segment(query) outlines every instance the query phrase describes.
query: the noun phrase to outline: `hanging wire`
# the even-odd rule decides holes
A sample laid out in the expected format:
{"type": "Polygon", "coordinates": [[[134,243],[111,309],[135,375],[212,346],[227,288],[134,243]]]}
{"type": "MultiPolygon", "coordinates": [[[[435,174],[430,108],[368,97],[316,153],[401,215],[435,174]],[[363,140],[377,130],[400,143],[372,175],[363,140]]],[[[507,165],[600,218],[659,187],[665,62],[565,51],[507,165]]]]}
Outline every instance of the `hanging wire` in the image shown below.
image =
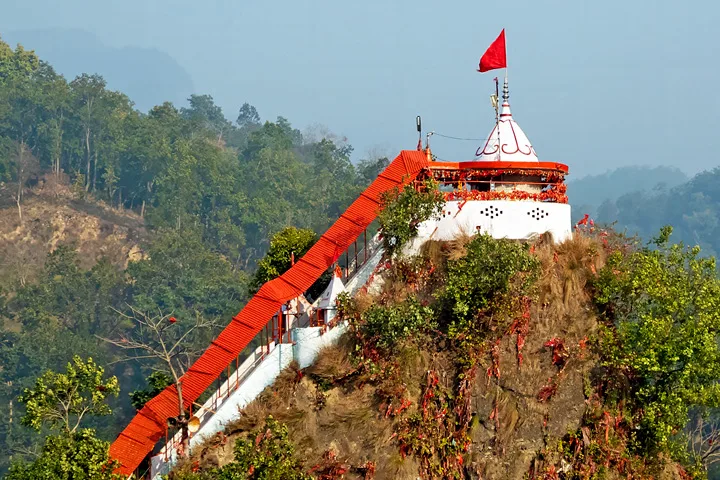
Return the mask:
{"type": "Polygon", "coordinates": [[[463,141],[486,141],[489,139],[485,138],[465,138],[457,137],[446,135],[440,133],[434,132],[433,135],[449,139],[463,141]]]}

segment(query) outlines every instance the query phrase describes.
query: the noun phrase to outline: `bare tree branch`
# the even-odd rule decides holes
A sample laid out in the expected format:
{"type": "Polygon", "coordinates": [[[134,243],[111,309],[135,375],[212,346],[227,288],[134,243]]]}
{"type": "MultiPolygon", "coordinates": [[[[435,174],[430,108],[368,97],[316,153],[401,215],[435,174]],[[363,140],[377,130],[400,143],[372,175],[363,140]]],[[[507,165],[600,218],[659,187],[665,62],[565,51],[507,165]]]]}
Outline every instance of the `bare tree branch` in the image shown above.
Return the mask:
{"type": "MultiPolygon", "coordinates": [[[[153,370],[166,372],[171,374],[177,390],[179,411],[178,422],[183,427],[183,443],[187,440],[187,425],[182,394],[182,377],[192,363],[204,351],[193,347],[190,341],[193,335],[202,330],[208,330],[218,327],[217,323],[196,313],[193,325],[188,325],[183,322],[179,322],[170,314],[165,314],[159,310],[157,314],[152,316],[129,305],[130,314],[116,310],[115,311],[121,318],[134,322],[135,327],[128,335],[115,339],[99,337],[98,338],[129,353],[123,358],[114,363],[125,361],[157,360],[163,367],[151,366],[153,370]]],[[[187,453],[187,447],[182,450],[187,453]]]]}

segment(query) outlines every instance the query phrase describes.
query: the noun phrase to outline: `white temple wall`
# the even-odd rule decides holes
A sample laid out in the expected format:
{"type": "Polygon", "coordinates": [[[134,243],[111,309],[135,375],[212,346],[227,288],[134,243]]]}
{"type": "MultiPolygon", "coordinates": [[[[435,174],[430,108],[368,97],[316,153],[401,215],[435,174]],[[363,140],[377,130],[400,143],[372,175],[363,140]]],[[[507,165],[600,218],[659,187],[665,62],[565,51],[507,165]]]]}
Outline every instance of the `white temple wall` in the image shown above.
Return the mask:
{"type": "Polygon", "coordinates": [[[430,239],[446,241],[454,238],[462,231],[470,235],[486,233],[495,238],[524,239],[550,232],[555,242],[560,243],[572,236],[571,207],[567,204],[520,201],[499,200],[493,201],[449,201],[444,206],[439,220],[432,220],[422,223],[419,228],[418,235],[410,249],[416,251],[421,244],[430,239]]]}
{"type": "Polygon", "coordinates": [[[292,332],[294,343],[293,348],[294,358],[298,363],[301,369],[306,368],[314,363],[320,351],[326,347],[335,344],[342,335],[347,329],[346,324],[340,324],[335,327],[326,331],[323,334],[323,327],[311,327],[296,329],[292,332]]]}

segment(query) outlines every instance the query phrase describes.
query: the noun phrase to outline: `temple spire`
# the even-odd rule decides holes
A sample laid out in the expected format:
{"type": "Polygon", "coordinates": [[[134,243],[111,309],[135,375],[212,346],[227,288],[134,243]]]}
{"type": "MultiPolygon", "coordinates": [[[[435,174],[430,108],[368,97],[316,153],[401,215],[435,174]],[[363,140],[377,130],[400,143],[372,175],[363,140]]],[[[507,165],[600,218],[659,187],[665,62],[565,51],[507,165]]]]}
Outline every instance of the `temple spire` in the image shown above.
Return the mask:
{"type": "Polygon", "coordinates": [[[489,135],[485,144],[476,151],[476,161],[502,161],[539,162],[538,157],[528,138],[514,119],[510,109],[508,80],[506,71],[502,92],[502,102],[499,114],[494,127],[489,135]]]}
{"type": "Polygon", "coordinates": [[[510,109],[509,98],[509,91],[508,78],[506,73],[504,81],[502,97],[503,101],[501,111],[500,118],[507,118],[512,116],[510,109]]]}

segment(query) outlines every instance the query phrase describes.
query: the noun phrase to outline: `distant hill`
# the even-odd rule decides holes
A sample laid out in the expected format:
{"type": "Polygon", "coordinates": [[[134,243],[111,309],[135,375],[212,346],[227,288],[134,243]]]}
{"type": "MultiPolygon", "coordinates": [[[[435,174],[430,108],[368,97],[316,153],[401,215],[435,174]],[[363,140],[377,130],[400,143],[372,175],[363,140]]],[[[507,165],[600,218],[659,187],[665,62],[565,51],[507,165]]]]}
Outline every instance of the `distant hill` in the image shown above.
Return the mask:
{"type": "Polygon", "coordinates": [[[578,179],[571,179],[567,182],[568,186],[568,194],[573,210],[573,218],[580,218],[587,213],[593,217],[597,215],[599,206],[606,201],[614,202],[618,198],[631,192],[646,191],[659,191],[672,188],[688,181],[688,176],[677,168],[664,166],[653,167],[645,166],[628,166],[597,175],[586,176],[578,179]]]}
{"type": "Polygon", "coordinates": [[[674,231],[673,240],[703,247],[704,254],[717,256],[720,252],[720,167],[710,171],[702,172],[686,182],[671,188],[629,192],[615,199],[605,201],[597,210],[596,220],[603,223],[617,222],[616,229],[625,230],[630,234],[639,234],[643,239],[648,240],[657,235],[661,227],[672,224],[674,231]]]}
{"type": "Polygon", "coordinates": [[[104,77],[110,89],[121,91],[129,96],[135,102],[136,108],[145,111],[167,100],[180,105],[194,92],[193,82],[189,73],[168,54],[155,49],[134,47],[115,48],[104,44],[93,34],[86,31],[74,29],[44,29],[42,30],[27,30],[2,33],[2,38],[11,45],[22,44],[26,49],[35,50],[39,56],[53,65],[55,69],[69,80],[82,73],[98,73],[104,77]]]}

